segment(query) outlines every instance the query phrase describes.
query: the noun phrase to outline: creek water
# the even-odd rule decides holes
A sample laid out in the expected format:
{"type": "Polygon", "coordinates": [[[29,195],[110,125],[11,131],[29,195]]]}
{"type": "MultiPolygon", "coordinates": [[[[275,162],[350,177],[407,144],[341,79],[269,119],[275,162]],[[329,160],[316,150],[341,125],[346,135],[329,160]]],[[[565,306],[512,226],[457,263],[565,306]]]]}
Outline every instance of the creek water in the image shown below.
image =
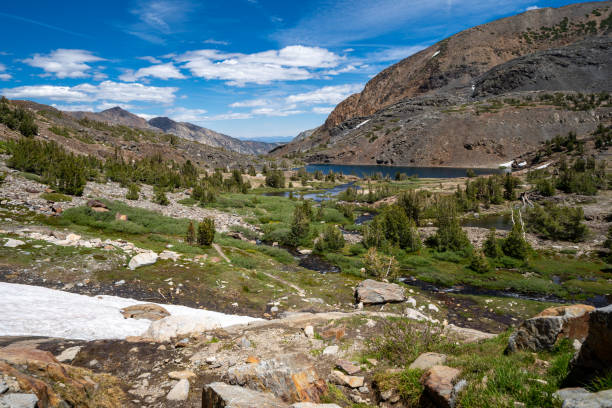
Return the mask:
{"type": "MultiPolygon", "coordinates": [[[[310,199],[316,202],[320,202],[325,201],[337,196],[344,191],[352,187],[356,189],[360,189],[360,187],[354,184],[356,182],[350,182],[344,184],[338,185],[328,189],[324,189],[318,192],[301,194],[300,192],[293,192],[293,197],[302,197],[305,199],[310,199]]],[[[290,197],[290,192],[285,191],[283,192],[270,192],[262,193],[263,196],[290,197]]]]}

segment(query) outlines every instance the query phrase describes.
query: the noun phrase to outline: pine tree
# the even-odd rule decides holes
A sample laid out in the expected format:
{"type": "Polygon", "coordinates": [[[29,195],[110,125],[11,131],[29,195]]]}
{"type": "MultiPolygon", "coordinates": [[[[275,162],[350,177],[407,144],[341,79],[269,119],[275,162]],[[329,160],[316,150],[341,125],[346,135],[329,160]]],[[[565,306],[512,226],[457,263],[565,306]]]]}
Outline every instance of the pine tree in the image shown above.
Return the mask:
{"type": "Polygon", "coordinates": [[[484,243],[482,249],[485,255],[490,258],[495,259],[499,258],[499,257],[503,256],[503,252],[499,241],[496,237],[496,231],[493,227],[490,231],[484,243]]]}
{"type": "MultiPolygon", "coordinates": [[[[503,240],[502,249],[505,255],[518,259],[525,260],[528,256],[531,249],[530,245],[527,242],[524,237],[524,233],[522,225],[519,220],[515,220],[513,227],[510,233],[504,241],[503,240]]],[[[513,215],[513,218],[516,219],[517,217],[513,215]]]]}
{"type": "Polygon", "coordinates": [[[214,240],[215,230],[214,220],[211,218],[205,218],[199,223],[198,228],[198,234],[197,239],[198,245],[206,247],[210,246],[214,240]]]}
{"type": "Polygon", "coordinates": [[[128,188],[128,191],[126,195],[126,199],[131,200],[137,200],[139,199],[139,195],[140,189],[137,183],[131,183],[128,188]]]}
{"type": "Polygon", "coordinates": [[[490,271],[491,267],[488,261],[484,255],[481,251],[476,251],[472,256],[469,268],[478,273],[485,273],[490,271]]]}

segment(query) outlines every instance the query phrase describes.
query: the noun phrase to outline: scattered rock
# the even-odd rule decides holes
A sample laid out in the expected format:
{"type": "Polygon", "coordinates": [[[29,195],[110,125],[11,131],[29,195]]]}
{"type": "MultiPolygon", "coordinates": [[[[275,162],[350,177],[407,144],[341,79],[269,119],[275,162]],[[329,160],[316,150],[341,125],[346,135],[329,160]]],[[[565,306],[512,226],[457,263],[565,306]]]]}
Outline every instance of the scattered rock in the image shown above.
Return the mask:
{"type": "Polygon", "coordinates": [[[278,408],[287,408],[287,404],[278,400],[273,394],[253,390],[234,385],[230,385],[220,382],[216,382],[204,386],[202,396],[202,408],[251,408],[255,407],[278,408]]]}
{"type": "Polygon", "coordinates": [[[404,288],[396,284],[380,282],[371,279],[367,279],[359,283],[355,290],[355,296],[358,303],[362,301],[364,305],[373,304],[379,304],[395,302],[402,302],[406,300],[404,293],[404,288]]]}
{"type": "Polygon", "coordinates": [[[190,387],[188,379],[181,379],[170,391],[165,398],[171,401],[183,401],[187,399],[189,394],[189,389],[190,387]]]}
{"type": "Polygon", "coordinates": [[[429,398],[439,407],[452,408],[454,407],[453,391],[454,385],[460,374],[460,370],[446,366],[437,365],[432,367],[424,373],[420,380],[425,389],[424,391],[429,398]]]}
{"type": "Polygon", "coordinates": [[[446,355],[437,353],[429,352],[420,354],[414,362],[410,364],[409,369],[414,369],[427,370],[434,366],[438,365],[442,365],[446,363],[447,357],[446,355]]]}
{"type": "Polygon", "coordinates": [[[304,332],[306,336],[306,337],[310,338],[314,338],[314,330],[313,326],[309,325],[304,328],[304,332]]]}
{"type": "Polygon", "coordinates": [[[597,309],[590,313],[588,334],[580,349],[576,354],[570,363],[570,371],[565,383],[567,385],[576,385],[583,384],[596,376],[606,374],[604,373],[612,367],[612,304],[605,307],[597,309]]]}
{"type": "Polygon", "coordinates": [[[102,202],[98,200],[90,200],[88,201],[87,202],[87,206],[93,209],[94,208],[100,208],[108,210],[108,209],[107,205],[102,202]]]}
{"type": "Polygon", "coordinates": [[[355,374],[361,371],[361,368],[358,366],[349,361],[345,360],[338,360],[336,363],[336,367],[341,369],[348,374],[351,375],[355,374]]]}
{"type": "Polygon", "coordinates": [[[549,308],[532,318],[525,320],[519,327],[510,337],[506,351],[513,352],[523,349],[535,351],[552,349],[558,339],[563,338],[577,339],[583,341],[587,334],[589,323],[589,313],[595,308],[587,305],[572,305],[549,308]]]}
{"type": "Polygon", "coordinates": [[[61,362],[70,362],[74,360],[80,351],[82,347],[80,346],[76,346],[65,349],[60,355],[57,356],[57,360],[61,362]]]}
{"type": "Polygon", "coordinates": [[[176,261],[180,258],[180,254],[179,254],[176,252],[168,250],[164,250],[159,254],[159,258],[163,260],[167,260],[169,259],[175,261],[176,261]]]}
{"type": "Polygon", "coordinates": [[[454,324],[450,324],[445,327],[445,334],[452,337],[456,340],[466,343],[478,342],[479,341],[489,339],[496,337],[496,335],[492,333],[483,332],[475,329],[466,328],[453,325],[454,324]]]}
{"type": "Polygon", "coordinates": [[[583,388],[563,388],[553,394],[562,401],[562,408],[608,408],[612,407],[612,389],[610,389],[594,393],[589,392],[583,388]]]}
{"type": "Polygon", "coordinates": [[[338,341],[342,339],[345,335],[346,331],[345,327],[333,327],[335,328],[330,328],[325,330],[321,332],[321,336],[325,339],[329,339],[334,338],[338,341]]]}
{"type": "Polygon", "coordinates": [[[126,221],[128,220],[128,216],[124,214],[117,212],[115,215],[115,220],[120,221],[126,221]]]}
{"type": "Polygon", "coordinates": [[[364,386],[364,377],[360,376],[355,376],[347,375],[337,370],[333,370],[330,375],[330,381],[336,384],[353,388],[358,388],[364,386]]]}
{"type": "Polygon", "coordinates": [[[260,363],[260,359],[254,356],[250,356],[246,359],[246,363],[249,364],[256,364],[260,363]]]}
{"type": "Polygon", "coordinates": [[[149,303],[147,304],[141,304],[129,306],[122,309],[121,310],[122,315],[127,319],[129,318],[138,319],[145,319],[155,321],[162,319],[171,315],[165,308],[156,304],[149,303]]]}
{"type": "Polygon", "coordinates": [[[144,252],[136,255],[130,260],[128,265],[129,269],[134,270],[139,267],[153,264],[158,260],[158,256],[155,252],[149,251],[151,252],[144,252]]]}
{"type": "Polygon", "coordinates": [[[25,242],[20,240],[9,238],[8,238],[4,245],[5,247],[14,248],[25,244],[25,242]]]}

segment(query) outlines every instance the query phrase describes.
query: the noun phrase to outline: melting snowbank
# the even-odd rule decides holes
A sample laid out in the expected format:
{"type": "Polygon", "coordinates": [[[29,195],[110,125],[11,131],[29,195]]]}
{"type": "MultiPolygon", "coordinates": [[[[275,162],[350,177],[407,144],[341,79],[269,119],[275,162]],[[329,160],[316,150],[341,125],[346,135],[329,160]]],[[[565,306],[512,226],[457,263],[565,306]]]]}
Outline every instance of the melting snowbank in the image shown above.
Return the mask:
{"type": "MultiPolygon", "coordinates": [[[[132,305],[146,303],[132,299],[102,295],[93,297],[35,286],[0,282],[0,335],[13,336],[43,336],[85,340],[106,339],[122,339],[128,336],[140,336],[148,329],[151,322],[147,320],[125,319],[120,312],[122,308],[132,305]]],[[[212,320],[222,327],[248,323],[259,319],[246,316],[229,315],[221,313],[175,305],[160,304],[173,316],[184,316],[195,320],[212,320]]]]}

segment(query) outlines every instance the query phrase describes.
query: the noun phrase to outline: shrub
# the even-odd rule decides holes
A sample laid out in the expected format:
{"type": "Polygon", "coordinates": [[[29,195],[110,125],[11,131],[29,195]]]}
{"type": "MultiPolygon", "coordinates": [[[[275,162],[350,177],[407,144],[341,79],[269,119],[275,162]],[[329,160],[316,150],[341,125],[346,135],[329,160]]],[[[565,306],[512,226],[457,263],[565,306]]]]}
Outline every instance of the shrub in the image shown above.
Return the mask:
{"type": "Polygon", "coordinates": [[[438,228],[435,234],[428,238],[427,244],[439,251],[469,251],[472,247],[468,239],[466,234],[460,226],[458,217],[456,207],[453,201],[449,199],[442,199],[437,203],[436,210],[436,219],[438,228]]]}
{"type": "Polygon", "coordinates": [[[504,255],[499,241],[496,237],[496,231],[493,227],[489,233],[486,240],[484,241],[482,250],[485,255],[490,258],[495,259],[499,258],[504,255]]]}
{"type": "Polygon", "coordinates": [[[126,194],[126,199],[131,200],[137,200],[139,199],[140,187],[135,183],[131,183],[128,188],[128,192],[126,194]]]}
{"type": "Polygon", "coordinates": [[[38,134],[38,128],[34,121],[34,117],[31,113],[24,109],[19,107],[15,108],[10,107],[10,102],[3,96],[0,100],[0,122],[6,125],[10,130],[18,130],[24,137],[30,137],[38,134]]]}
{"type": "Polygon", "coordinates": [[[186,235],[186,241],[189,245],[193,245],[195,243],[196,239],[196,237],[194,225],[192,221],[190,221],[189,224],[186,235]]]}
{"type": "Polygon", "coordinates": [[[342,233],[336,226],[332,225],[327,225],[324,230],[322,235],[318,239],[315,245],[315,249],[317,252],[336,251],[341,249],[345,246],[345,241],[344,237],[342,233]]]}
{"type": "Polygon", "coordinates": [[[379,248],[384,245],[385,237],[383,229],[381,224],[381,220],[376,216],[371,222],[363,227],[363,243],[366,248],[370,248],[375,247],[379,248]]]}
{"type": "Polygon", "coordinates": [[[364,257],[364,265],[367,275],[375,277],[378,279],[384,279],[393,280],[396,278],[399,271],[399,266],[397,260],[392,256],[386,256],[379,253],[375,247],[369,248],[364,257]]]}
{"type": "Polygon", "coordinates": [[[522,260],[526,260],[531,250],[530,246],[523,236],[524,235],[523,228],[520,222],[516,221],[514,224],[512,229],[507,237],[503,240],[502,247],[504,254],[510,257],[522,260]]]}
{"type": "Polygon", "coordinates": [[[265,180],[266,187],[267,186],[274,188],[284,188],[285,186],[285,182],[284,173],[280,170],[276,170],[272,171],[268,171],[265,180]]]}
{"type": "Polygon", "coordinates": [[[475,251],[472,255],[469,267],[474,271],[478,273],[485,273],[490,271],[491,267],[488,261],[484,255],[482,251],[475,251]]]}
{"type": "Polygon", "coordinates": [[[211,218],[205,218],[199,223],[198,228],[197,241],[200,246],[206,247],[210,246],[213,242],[215,234],[215,229],[214,220],[211,218]]]}
{"type": "Polygon", "coordinates": [[[588,230],[587,226],[583,222],[584,218],[584,214],[581,207],[568,207],[558,206],[552,203],[547,203],[543,206],[537,205],[532,208],[527,210],[527,226],[528,230],[534,232],[547,239],[556,240],[563,240],[575,242],[582,241],[586,237],[588,230]]]}
{"type": "Polygon", "coordinates": [[[540,194],[547,197],[550,197],[554,195],[556,191],[555,185],[552,179],[539,179],[536,183],[536,191],[540,194]]]}
{"type": "Polygon", "coordinates": [[[304,201],[301,205],[297,205],[294,209],[289,240],[289,244],[293,246],[297,246],[308,236],[310,229],[310,225],[312,214],[312,210],[308,201],[304,201]]]}
{"type": "Polygon", "coordinates": [[[170,203],[166,195],[166,193],[164,189],[156,186],[154,190],[155,197],[154,198],[154,202],[160,205],[166,206],[170,203]]]}
{"type": "Polygon", "coordinates": [[[39,196],[47,201],[54,202],[68,202],[72,201],[72,197],[59,193],[43,193],[39,196]]]}

